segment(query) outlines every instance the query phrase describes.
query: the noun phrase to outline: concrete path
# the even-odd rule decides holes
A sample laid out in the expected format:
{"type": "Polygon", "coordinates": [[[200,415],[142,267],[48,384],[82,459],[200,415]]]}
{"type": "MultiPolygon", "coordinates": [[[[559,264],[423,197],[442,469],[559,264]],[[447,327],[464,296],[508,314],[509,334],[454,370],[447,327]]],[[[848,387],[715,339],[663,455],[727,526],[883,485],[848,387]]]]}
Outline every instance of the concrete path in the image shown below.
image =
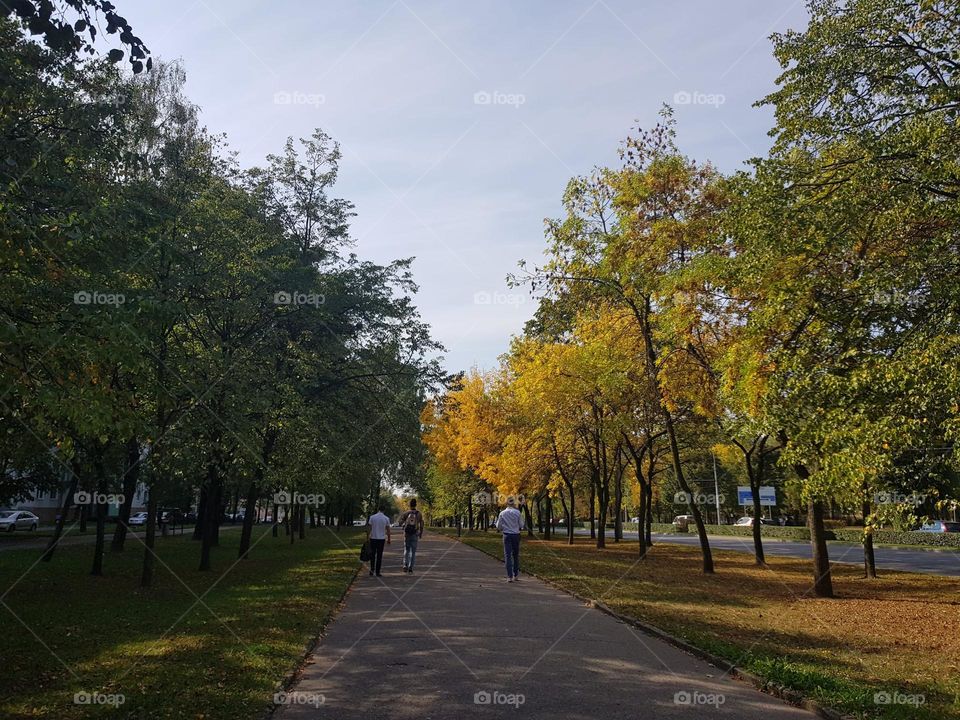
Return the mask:
{"type": "MultiPolygon", "coordinates": [[[[948,576],[960,576],[960,552],[951,548],[937,549],[913,549],[875,545],[875,559],[878,570],[892,570],[933,574],[948,576]]],[[[813,556],[809,542],[790,541],[764,537],[764,551],[766,557],[792,557],[809,559],[813,556]]],[[[828,545],[830,561],[834,563],[863,565],[863,547],[859,544],[831,541],[828,545]]],[[[754,554],[752,537],[708,535],[711,548],[737,551],[754,554]]],[[[699,540],[695,533],[685,534],[653,533],[653,541],[699,547],[699,540]]],[[[637,531],[624,531],[624,542],[637,542],[637,531]]],[[[589,535],[589,529],[575,529],[577,535],[589,535]]],[[[613,530],[606,532],[609,538],[613,537],[613,530]]]]}
{"type": "Polygon", "coordinates": [[[344,606],[306,666],[300,680],[278,709],[278,719],[332,718],[465,720],[469,718],[562,718],[566,720],[658,718],[728,718],[740,720],[793,720],[815,716],[724,676],[720,670],[672,646],[644,634],[532,577],[522,575],[519,583],[507,584],[501,563],[473,548],[432,533],[421,539],[415,575],[401,574],[402,539],[386,548],[383,578],[369,577],[365,568],[346,597],[344,606]]]}

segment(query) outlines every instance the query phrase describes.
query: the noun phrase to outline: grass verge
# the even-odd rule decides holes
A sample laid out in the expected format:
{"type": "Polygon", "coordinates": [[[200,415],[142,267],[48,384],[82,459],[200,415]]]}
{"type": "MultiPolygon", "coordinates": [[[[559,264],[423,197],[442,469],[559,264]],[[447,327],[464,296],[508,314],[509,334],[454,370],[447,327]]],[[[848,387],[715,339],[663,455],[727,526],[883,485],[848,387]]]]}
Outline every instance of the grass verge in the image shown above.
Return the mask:
{"type": "Polygon", "coordinates": [[[338,535],[324,527],[308,531],[307,539],[290,544],[284,534],[271,538],[269,526],[256,526],[250,559],[236,563],[239,533],[222,533],[220,547],[215,549],[212,572],[198,572],[199,545],[187,535],[159,539],[155,586],[145,590],[138,586],[144,546],[135,538],[128,538],[124,552],[105,554],[105,577],[89,576],[92,545],[61,547],[51,563],[36,563],[38,550],[10,550],[0,554],[0,625],[3,629],[3,658],[0,662],[0,717],[17,719],[111,717],[235,719],[260,717],[271,704],[276,686],[300,659],[307,644],[327,622],[357,570],[361,532],[347,528],[338,535]],[[123,704],[76,703],[76,693],[98,694],[98,701],[123,696],[123,704]]]}
{"type": "MultiPolygon", "coordinates": [[[[865,580],[858,568],[838,564],[833,568],[836,599],[812,598],[810,561],[771,557],[767,568],[756,567],[748,554],[714,549],[716,575],[701,574],[699,549],[661,543],[641,562],[635,543],[609,544],[600,551],[585,537],[571,546],[564,541],[524,540],[520,559],[522,569],[581,596],[603,602],[614,611],[659,628],[764,679],[836,709],[862,717],[895,720],[960,717],[960,579],[908,573],[884,572],[876,580],[865,580]]],[[[502,560],[500,535],[464,532],[463,541],[502,560]]]]}

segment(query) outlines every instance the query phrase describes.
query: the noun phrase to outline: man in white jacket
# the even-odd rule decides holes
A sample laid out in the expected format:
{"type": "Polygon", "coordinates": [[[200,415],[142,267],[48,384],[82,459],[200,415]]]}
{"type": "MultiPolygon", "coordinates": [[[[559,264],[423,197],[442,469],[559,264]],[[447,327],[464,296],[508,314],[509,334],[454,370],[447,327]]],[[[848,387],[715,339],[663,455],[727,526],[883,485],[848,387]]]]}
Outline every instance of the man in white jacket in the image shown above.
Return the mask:
{"type": "Polygon", "coordinates": [[[516,499],[511,495],[507,500],[507,506],[498,516],[494,526],[503,534],[504,554],[508,582],[518,581],[519,565],[520,533],[525,527],[523,515],[516,507],[516,499]]]}

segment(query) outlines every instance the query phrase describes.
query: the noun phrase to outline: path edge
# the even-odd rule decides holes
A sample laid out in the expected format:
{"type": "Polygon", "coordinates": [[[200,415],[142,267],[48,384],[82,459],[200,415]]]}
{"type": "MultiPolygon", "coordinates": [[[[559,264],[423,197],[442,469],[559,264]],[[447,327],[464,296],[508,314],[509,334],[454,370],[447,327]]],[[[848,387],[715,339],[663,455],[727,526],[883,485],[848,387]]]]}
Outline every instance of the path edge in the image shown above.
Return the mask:
{"type": "MultiPolygon", "coordinates": [[[[637,628],[646,634],[659,639],[707,662],[723,672],[730,677],[750,684],[763,693],[782,699],[790,704],[812,712],[825,720],[856,720],[855,716],[842,713],[802,694],[778,684],[766,681],[758,675],[743,669],[723,658],[693,645],[684,640],[648,623],[615,611],[606,604],[579,594],[535,573],[525,572],[542,582],[624,623],[637,628]]],[[[443,533],[433,534],[464,545],[489,556],[502,563],[502,559],[491,553],[463,542],[462,538],[449,536],[443,533]]]]}
{"type": "MultiPolygon", "coordinates": [[[[353,574],[334,606],[322,621],[316,632],[307,642],[292,668],[274,687],[274,694],[292,691],[296,684],[300,680],[307,662],[321,643],[327,629],[340,613],[345,605],[346,598],[354,586],[364,564],[359,562],[353,574]]],[[[260,720],[270,720],[275,717],[279,709],[286,706],[271,702],[260,716],[260,720]]]]}

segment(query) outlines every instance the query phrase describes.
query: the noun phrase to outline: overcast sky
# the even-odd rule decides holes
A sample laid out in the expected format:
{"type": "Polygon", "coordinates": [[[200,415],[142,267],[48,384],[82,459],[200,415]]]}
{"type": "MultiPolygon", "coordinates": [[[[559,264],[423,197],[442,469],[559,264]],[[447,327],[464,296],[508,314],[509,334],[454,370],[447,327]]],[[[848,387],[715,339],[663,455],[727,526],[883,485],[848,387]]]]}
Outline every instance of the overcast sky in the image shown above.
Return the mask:
{"type": "Polygon", "coordinates": [[[421,289],[416,303],[446,349],[448,370],[491,367],[534,310],[531,299],[504,282],[519,260],[540,261],[544,249],[543,218],[558,216],[566,180],[599,165],[616,165],[618,144],[632,128],[652,126],[663,101],[675,106],[682,151],[730,172],[768,148],[772,113],[751,105],[773,88],[778,71],[768,38],[772,31],[805,27],[806,15],[802,0],[495,0],[484,2],[457,0],[168,0],[124,0],[116,5],[157,58],[184,60],[190,97],[201,106],[209,130],[225,133],[244,166],[260,163],[267,153],[279,151],[286,136],[305,137],[319,126],[340,142],[343,156],[337,194],[356,203],[353,234],[359,256],[380,262],[414,255],[414,272],[421,289]]]}

